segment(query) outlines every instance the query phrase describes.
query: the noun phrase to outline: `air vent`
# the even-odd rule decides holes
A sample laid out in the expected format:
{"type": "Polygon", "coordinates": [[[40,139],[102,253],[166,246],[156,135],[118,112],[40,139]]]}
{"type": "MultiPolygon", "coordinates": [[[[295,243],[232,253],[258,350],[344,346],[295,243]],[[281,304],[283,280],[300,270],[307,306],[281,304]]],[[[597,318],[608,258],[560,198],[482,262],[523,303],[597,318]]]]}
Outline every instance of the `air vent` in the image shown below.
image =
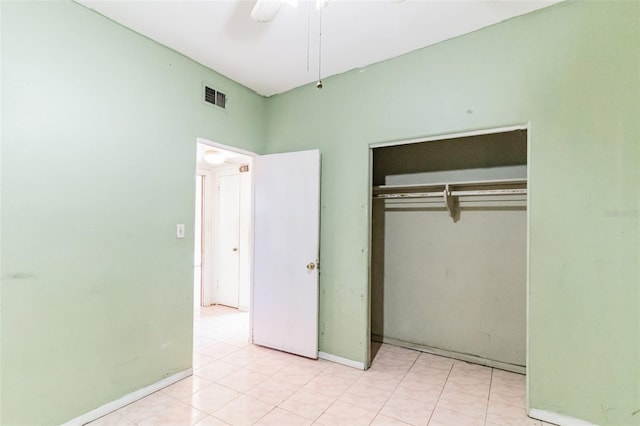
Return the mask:
{"type": "Polygon", "coordinates": [[[226,107],[226,96],[225,94],[210,87],[204,84],[204,101],[209,104],[217,106],[223,109],[227,108],[226,107]]]}
{"type": "Polygon", "coordinates": [[[218,91],[217,93],[216,91],[216,105],[222,108],[225,108],[226,106],[226,96],[225,94],[218,91]]]}

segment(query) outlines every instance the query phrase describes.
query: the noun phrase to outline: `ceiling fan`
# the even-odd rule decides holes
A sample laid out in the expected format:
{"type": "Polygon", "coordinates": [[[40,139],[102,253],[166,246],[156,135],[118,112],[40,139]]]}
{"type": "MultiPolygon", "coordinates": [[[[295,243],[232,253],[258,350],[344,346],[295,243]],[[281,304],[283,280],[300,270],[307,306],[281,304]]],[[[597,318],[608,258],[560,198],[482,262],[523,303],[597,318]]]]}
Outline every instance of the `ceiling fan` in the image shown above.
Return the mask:
{"type": "MultiPolygon", "coordinates": [[[[280,8],[283,3],[284,3],[297,8],[298,0],[257,0],[252,10],[250,15],[253,20],[257,22],[269,22],[274,19],[280,8]]],[[[326,7],[332,0],[316,0],[316,9],[320,10],[326,7]]]]}

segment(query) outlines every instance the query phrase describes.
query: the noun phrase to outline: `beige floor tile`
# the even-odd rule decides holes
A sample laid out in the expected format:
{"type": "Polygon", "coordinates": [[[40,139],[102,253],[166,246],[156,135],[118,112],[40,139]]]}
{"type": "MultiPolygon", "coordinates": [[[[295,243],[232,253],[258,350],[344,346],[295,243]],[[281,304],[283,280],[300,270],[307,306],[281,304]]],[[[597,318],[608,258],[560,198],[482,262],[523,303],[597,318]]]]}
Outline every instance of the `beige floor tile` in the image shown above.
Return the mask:
{"type": "Polygon", "coordinates": [[[346,392],[339,397],[339,401],[347,402],[369,411],[378,412],[387,401],[391,395],[390,391],[381,390],[357,382],[349,388],[346,392]]]}
{"type": "Polygon", "coordinates": [[[371,426],[408,426],[409,424],[390,417],[385,416],[381,414],[378,414],[374,419],[372,423],[371,422],[371,426]]]}
{"type": "Polygon", "coordinates": [[[416,360],[416,364],[425,364],[431,367],[446,370],[447,372],[451,370],[455,361],[453,359],[427,353],[421,353],[416,360]]]}
{"type": "Polygon", "coordinates": [[[381,373],[398,376],[405,376],[410,369],[413,362],[405,364],[399,363],[390,362],[388,363],[378,363],[371,366],[370,369],[365,372],[365,374],[372,373],[381,373]]]}
{"type": "Polygon", "coordinates": [[[195,351],[193,355],[193,368],[194,370],[202,367],[216,360],[214,358],[206,355],[195,351]]]}
{"type": "Polygon", "coordinates": [[[278,405],[301,388],[298,386],[273,377],[271,377],[247,391],[246,395],[251,396],[266,403],[274,405],[278,405]]]}
{"type": "Polygon", "coordinates": [[[384,353],[380,356],[385,357],[383,356],[393,355],[394,358],[406,361],[406,360],[415,361],[419,356],[422,352],[416,350],[393,345],[387,345],[384,353]]]}
{"type": "Polygon", "coordinates": [[[179,400],[187,398],[191,395],[205,387],[213,383],[213,382],[202,377],[194,375],[179,381],[161,390],[161,392],[179,400]]]}
{"type": "Polygon", "coordinates": [[[434,380],[428,377],[423,377],[414,373],[414,375],[406,375],[395,389],[394,394],[405,398],[416,399],[435,404],[439,398],[443,390],[445,383],[443,379],[434,380]]]}
{"type": "Polygon", "coordinates": [[[201,343],[196,349],[198,352],[210,357],[217,359],[219,359],[223,357],[239,350],[239,348],[235,346],[222,342],[216,341],[212,343],[201,343]]]}
{"type": "Polygon", "coordinates": [[[526,408],[526,393],[523,385],[515,384],[499,386],[492,382],[489,398],[489,403],[497,403],[505,405],[512,405],[521,408],[526,408]]]}
{"type": "Polygon", "coordinates": [[[436,368],[427,363],[420,363],[416,362],[409,370],[406,375],[408,377],[416,376],[422,378],[427,378],[432,381],[436,382],[440,382],[442,385],[448,378],[451,370],[436,368]]]}
{"type": "Polygon", "coordinates": [[[323,371],[326,367],[320,369],[315,367],[300,363],[292,363],[276,373],[273,377],[274,377],[298,386],[302,386],[307,383],[323,371]]]}
{"type": "Polygon", "coordinates": [[[428,426],[485,426],[485,424],[483,423],[460,423],[460,419],[455,419],[455,418],[450,421],[451,422],[431,421],[429,422],[428,426]]]}
{"type": "Polygon", "coordinates": [[[227,376],[240,369],[241,367],[229,363],[221,360],[217,360],[213,362],[206,365],[205,366],[194,371],[195,375],[202,377],[211,381],[217,381],[227,376]]]}
{"type": "Polygon", "coordinates": [[[260,359],[247,365],[245,368],[251,369],[260,372],[268,372],[269,376],[275,374],[289,365],[294,361],[288,358],[277,357],[272,355],[267,354],[267,355],[260,359]]]}
{"type": "Polygon", "coordinates": [[[119,413],[135,423],[137,423],[159,413],[169,407],[178,403],[178,400],[160,392],[157,392],[153,394],[141,399],[118,410],[119,413]]]}
{"type": "Polygon", "coordinates": [[[427,425],[435,404],[424,401],[403,397],[394,393],[380,411],[380,414],[417,426],[427,425]]]}
{"type": "Polygon", "coordinates": [[[118,412],[113,412],[96,420],[87,424],[90,426],[135,426],[136,424],[128,419],[122,414],[118,412]]]}
{"type": "Polygon", "coordinates": [[[444,407],[437,406],[432,415],[429,425],[433,425],[466,426],[482,426],[485,422],[485,415],[474,415],[468,412],[452,410],[444,407]]]}
{"type": "Polygon", "coordinates": [[[316,424],[330,426],[363,426],[370,425],[376,415],[376,413],[342,401],[336,401],[317,419],[316,424]]]}
{"type": "Polygon", "coordinates": [[[242,368],[234,372],[217,381],[217,383],[237,391],[243,393],[256,386],[267,379],[269,376],[261,373],[255,370],[244,368],[242,368]]]}
{"type": "Polygon", "coordinates": [[[183,401],[184,403],[189,403],[198,409],[207,413],[211,414],[240,395],[238,392],[218,384],[215,383],[202,389],[183,401]]]}
{"type": "Polygon", "coordinates": [[[453,411],[462,412],[472,417],[485,418],[487,410],[488,400],[469,394],[458,391],[454,389],[445,387],[445,388],[437,403],[437,408],[444,408],[453,411]]]}
{"type": "Polygon", "coordinates": [[[496,381],[506,383],[514,383],[518,384],[525,385],[526,377],[524,374],[521,374],[507,371],[498,369],[493,369],[492,377],[492,381],[496,381]]]}
{"type": "Polygon", "coordinates": [[[373,368],[378,367],[390,366],[395,368],[404,370],[406,372],[413,365],[415,361],[414,357],[399,357],[395,354],[391,352],[387,352],[380,357],[376,358],[375,362],[371,363],[373,368]]]}
{"type": "Polygon", "coordinates": [[[232,425],[250,425],[254,423],[271,411],[274,407],[273,405],[265,403],[254,398],[245,395],[241,395],[227,404],[217,410],[213,414],[214,416],[232,425]]]}
{"type": "Polygon", "coordinates": [[[311,420],[306,419],[297,415],[282,409],[276,407],[254,424],[262,426],[307,426],[312,424],[311,420]]]}
{"type": "Polygon", "coordinates": [[[252,363],[257,361],[266,356],[265,353],[258,351],[254,350],[249,346],[232,353],[221,358],[221,362],[222,361],[235,365],[242,367],[249,365],[252,363]]]}
{"type": "Polygon", "coordinates": [[[178,403],[178,404],[171,406],[152,416],[138,423],[139,426],[173,426],[177,425],[192,426],[207,416],[207,414],[198,410],[192,406],[184,403],[178,403]]]}
{"type": "Polygon", "coordinates": [[[293,364],[297,364],[299,365],[317,369],[318,373],[319,373],[336,364],[335,363],[321,358],[315,359],[308,358],[304,357],[297,357],[293,364]]]}
{"type": "Polygon", "coordinates": [[[303,388],[293,394],[279,405],[279,407],[310,420],[316,420],[336,399],[335,397],[331,397],[317,392],[313,390],[303,388]]]}
{"type": "Polygon", "coordinates": [[[352,382],[353,383],[365,373],[361,370],[355,368],[342,365],[334,363],[330,363],[332,364],[321,373],[323,376],[327,376],[338,377],[352,382]]]}
{"type": "Polygon", "coordinates": [[[480,366],[458,361],[454,365],[447,380],[467,381],[471,380],[486,383],[491,383],[492,369],[488,367],[480,366]]]}
{"type": "Polygon", "coordinates": [[[353,384],[353,380],[331,374],[324,374],[327,372],[324,372],[315,377],[302,387],[305,389],[337,399],[342,394],[353,384]]]}
{"type": "Polygon", "coordinates": [[[193,426],[226,426],[229,424],[212,416],[206,416],[205,418],[201,420],[193,426]]]}
{"type": "Polygon", "coordinates": [[[249,337],[246,332],[239,332],[241,333],[231,335],[231,336],[223,340],[224,343],[241,348],[244,348],[250,345],[249,337]]]}
{"type": "Polygon", "coordinates": [[[461,379],[463,378],[453,379],[450,377],[447,381],[444,388],[445,390],[454,390],[463,393],[469,394],[476,397],[484,399],[488,399],[489,396],[490,382],[483,380],[484,379],[478,380],[471,378],[461,379]]]}
{"type": "Polygon", "coordinates": [[[403,375],[398,374],[394,374],[382,371],[381,372],[369,370],[359,378],[358,381],[359,384],[376,388],[382,390],[390,392],[394,390],[403,379],[403,375]]]}
{"type": "Polygon", "coordinates": [[[525,408],[501,404],[489,403],[486,420],[488,425],[497,426],[540,426],[542,422],[528,417],[525,408]]]}

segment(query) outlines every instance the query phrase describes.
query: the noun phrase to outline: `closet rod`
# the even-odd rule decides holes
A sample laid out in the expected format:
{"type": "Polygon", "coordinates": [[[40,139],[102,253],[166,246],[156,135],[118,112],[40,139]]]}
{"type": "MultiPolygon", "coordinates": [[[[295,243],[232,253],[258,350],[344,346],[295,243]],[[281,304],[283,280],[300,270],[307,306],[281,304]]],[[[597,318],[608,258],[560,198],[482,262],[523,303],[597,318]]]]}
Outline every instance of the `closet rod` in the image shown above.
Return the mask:
{"type": "MultiPolygon", "coordinates": [[[[472,196],[495,195],[522,195],[527,194],[527,189],[496,189],[494,190],[482,190],[450,191],[449,195],[454,197],[461,196],[472,196]]],[[[439,191],[437,192],[413,192],[377,194],[372,197],[377,198],[383,198],[387,199],[392,198],[429,198],[442,197],[445,191],[439,191]]]]}

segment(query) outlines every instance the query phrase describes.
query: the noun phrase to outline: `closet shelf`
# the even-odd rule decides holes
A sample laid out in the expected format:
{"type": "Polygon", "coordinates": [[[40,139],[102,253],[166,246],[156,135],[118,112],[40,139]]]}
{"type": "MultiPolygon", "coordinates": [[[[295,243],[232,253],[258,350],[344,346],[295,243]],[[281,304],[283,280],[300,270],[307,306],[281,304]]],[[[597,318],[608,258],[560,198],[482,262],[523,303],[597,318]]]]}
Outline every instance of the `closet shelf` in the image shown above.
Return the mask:
{"type": "Polygon", "coordinates": [[[527,183],[526,179],[504,179],[499,180],[464,182],[427,184],[399,185],[382,185],[373,187],[373,197],[379,199],[400,199],[423,198],[440,198],[443,202],[451,217],[455,217],[459,202],[458,197],[463,197],[515,195],[527,195],[527,183]]]}

